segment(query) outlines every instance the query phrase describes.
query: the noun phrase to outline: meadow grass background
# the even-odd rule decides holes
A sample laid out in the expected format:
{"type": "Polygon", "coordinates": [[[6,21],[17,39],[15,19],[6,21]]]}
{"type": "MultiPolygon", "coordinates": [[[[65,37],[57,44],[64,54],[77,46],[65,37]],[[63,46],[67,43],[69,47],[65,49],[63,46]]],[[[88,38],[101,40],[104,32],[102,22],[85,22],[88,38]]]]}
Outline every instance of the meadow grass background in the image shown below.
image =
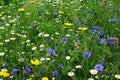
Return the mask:
{"type": "Polygon", "coordinates": [[[120,35],[120,0],[11,0],[7,2],[4,0],[2,0],[0,4],[0,62],[0,80],[115,80],[120,79],[120,41],[119,43],[120,35]],[[96,64],[101,64],[103,68],[100,72],[98,69],[98,73],[94,75],[89,70],[94,69],[96,64]],[[18,11],[19,7],[20,8],[26,9],[22,11],[18,11]],[[92,54],[86,55],[83,54],[90,52],[92,54]],[[64,24],[68,23],[70,26],[64,24]],[[82,28],[86,28],[85,30],[82,28]],[[56,71],[56,73],[52,72],[56,71]]]}

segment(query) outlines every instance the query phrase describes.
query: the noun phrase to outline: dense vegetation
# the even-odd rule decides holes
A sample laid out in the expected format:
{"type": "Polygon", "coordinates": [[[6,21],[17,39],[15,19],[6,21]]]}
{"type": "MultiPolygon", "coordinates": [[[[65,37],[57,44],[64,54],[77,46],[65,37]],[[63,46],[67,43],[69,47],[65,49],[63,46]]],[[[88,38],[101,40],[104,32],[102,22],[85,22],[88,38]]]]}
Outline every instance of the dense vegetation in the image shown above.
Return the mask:
{"type": "Polygon", "coordinates": [[[119,43],[120,35],[120,0],[2,0],[0,4],[0,80],[115,80],[120,79],[120,41],[119,43]]]}

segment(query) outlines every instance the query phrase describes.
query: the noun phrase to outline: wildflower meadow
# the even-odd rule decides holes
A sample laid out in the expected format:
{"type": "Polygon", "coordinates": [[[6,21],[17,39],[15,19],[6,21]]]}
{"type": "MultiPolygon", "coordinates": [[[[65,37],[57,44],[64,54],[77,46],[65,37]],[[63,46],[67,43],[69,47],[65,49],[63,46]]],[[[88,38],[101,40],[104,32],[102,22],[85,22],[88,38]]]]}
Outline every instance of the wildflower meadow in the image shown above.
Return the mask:
{"type": "Polygon", "coordinates": [[[119,80],[120,78],[120,40],[119,42],[120,36],[120,0],[0,0],[0,80],[119,80]]]}

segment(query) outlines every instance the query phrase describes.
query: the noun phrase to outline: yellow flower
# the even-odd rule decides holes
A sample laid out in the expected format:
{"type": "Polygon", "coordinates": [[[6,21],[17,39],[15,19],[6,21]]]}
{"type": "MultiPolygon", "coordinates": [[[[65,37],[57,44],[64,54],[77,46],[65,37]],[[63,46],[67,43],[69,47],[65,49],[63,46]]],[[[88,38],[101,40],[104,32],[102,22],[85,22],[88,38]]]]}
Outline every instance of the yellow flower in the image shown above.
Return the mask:
{"type": "Polygon", "coordinates": [[[84,31],[88,29],[87,27],[79,27],[78,30],[80,30],[84,31]]]}
{"type": "Polygon", "coordinates": [[[40,61],[37,59],[33,60],[30,60],[31,64],[36,65],[36,66],[40,64],[40,61]]]}
{"type": "Polygon", "coordinates": [[[5,71],[0,71],[0,76],[7,77],[9,76],[9,73],[5,71]]]}
{"type": "Polygon", "coordinates": [[[3,76],[3,71],[0,71],[0,76],[3,76]]]}
{"type": "Polygon", "coordinates": [[[68,27],[70,27],[74,24],[70,23],[65,23],[64,25],[68,27]]]}
{"type": "Polygon", "coordinates": [[[3,77],[8,77],[10,74],[7,72],[3,72],[3,77]]]}
{"type": "Polygon", "coordinates": [[[93,69],[91,69],[90,72],[93,76],[94,75],[98,73],[98,71],[93,69]]]}
{"type": "Polygon", "coordinates": [[[43,77],[42,80],[49,80],[47,77],[43,77]]]}
{"type": "Polygon", "coordinates": [[[18,12],[22,12],[25,11],[25,8],[20,8],[19,7],[18,12]]]}
{"type": "Polygon", "coordinates": [[[57,12],[60,14],[64,14],[64,12],[60,10],[57,12]]]}

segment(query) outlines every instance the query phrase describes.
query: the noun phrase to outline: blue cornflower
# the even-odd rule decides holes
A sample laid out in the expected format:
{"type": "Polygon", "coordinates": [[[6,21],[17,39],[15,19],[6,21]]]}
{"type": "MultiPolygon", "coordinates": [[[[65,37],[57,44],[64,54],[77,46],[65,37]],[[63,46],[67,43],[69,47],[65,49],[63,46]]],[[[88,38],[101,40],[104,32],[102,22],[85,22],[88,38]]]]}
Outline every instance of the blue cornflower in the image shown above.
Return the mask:
{"type": "Polygon", "coordinates": [[[91,52],[85,52],[83,55],[83,57],[88,58],[91,56],[91,52]]]}
{"type": "Polygon", "coordinates": [[[54,17],[55,16],[58,15],[58,12],[54,11],[56,12],[53,12],[54,17]]]}
{"type": "Polygon", "coordinates": [[[67,42],[68,40],[68,38],[62,38],[62,42],[67,42]]]}
{"type": "Polygon", "coordinates": [[[104,67],[103,68],[102,64],[96,64],[94,67],[95,70],[99,71],[103,71],[104,67]]]}
{"type": "Polygon", "coordinates": [[[25,73],[27,74],[31,72],[31,67],[28,65],[27,64],[24,70],[25,73]]]}
{"type": "Polygon", "coordinates": [[[108,20],[108,22],[117,22],[119,20],[116,18],[111,18],[113,19],[108,20]]]}
{"type": "Polygon", "coordinates": [[[53,42],[53,39],[49,39],[49,42],[53,42]]]}
{"type": "Polygon", "coordinates": [[[105,6],[106,9],[110,8],[108,7],[110,6],[105,6]]]}
{"type": "Polygon", "coordinates": [[[58,66],[59,69],[62,69],[63,67],[62,63],[61,65],[60,63],[58,66]]]}
{"type": "Polygon", "coordinates": [[[52,48],[47,48],[46,51],[51,55],[55,54],[55,50],[51,49],[52,48]]]}
{"type": "Polygon", "coordinates": [[[107,43],[105,38],[101,38],[100,41],[100,43],[105,44],[107,43]]]}
{"type": "Polygon", "coordinates": [[[97,33],[99,33],[97,34],[101,36],[102,34],[103,36],[103,32],[100,30],[99,29],[97,33]]]}
{"type": "Polygon", "coordinates": [[[59,74],[58,71],[53,71],[52,74],[53,76],[57,76],[59,74]]]}
{"type": "Polygon", "coordinates": [[[93,26],[92,28],[95,29],[99,29],[101,27],[97,26],[93,26]]]}
{"type": "Polygon", "coordinates": [[[94,29],[89,30],[93,33],[96,33],[98,31],[94,29]]]}
{"type": "Polygon", "coordinates": [[[34,23],[30,25],[33,27],[35,27],[37,25],[34,23]]]}
{"type": "Polygon", "coordinates": [[[14,73],[18,72],[18,69],[17,68],[13,68],[12,71],[14,73]]]}

